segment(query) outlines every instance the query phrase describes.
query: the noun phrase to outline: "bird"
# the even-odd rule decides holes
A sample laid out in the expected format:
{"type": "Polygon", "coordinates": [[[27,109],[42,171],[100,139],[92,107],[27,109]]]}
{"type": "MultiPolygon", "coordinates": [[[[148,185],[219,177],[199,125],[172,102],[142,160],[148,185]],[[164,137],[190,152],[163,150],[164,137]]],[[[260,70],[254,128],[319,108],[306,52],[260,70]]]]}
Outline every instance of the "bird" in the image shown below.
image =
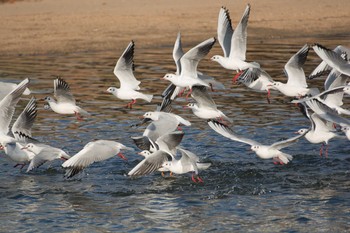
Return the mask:
{"type": "Polygon", "coordinates": [[[116,155],[125,160],[127,159],[121,152],[121,150],[128,150],[133,151],[134,149],[126,146],[118,142],[110,140],[105,140],[99,139],[101,140],[92,141],[86,144],[82,150],[81,150],[63,163],[62,166],[66,171],[64,176],[67,178],[71,178],[93,163],[109,159],[116,155]]]}
{"type": "Polygon", "coordinates": [[[347,56],[342,56],[342,55],[319,44],[314,44],[312,47],[313,49],[320,58],[329,66],[335,69],[341,73],[350,76],[350,64],[348,60],[347,56]]]}
{"type": "Polygon", "coordinates": [[[4,97],[0,102],[0,144],[2,144],[10,142],[16,142],[16,139],[12,137],[8,134],[10,130],[9,127],[11,123],[15,110],[15,107],[23,93],[26,89],[30,82],[28,78],[27,78],[17,85],[17,87],[4,97]]]}
{"type": "Polygon", "coordinates": [[[58,148],[48,145],[44,144],[40,144],[28,143],[22,149],[22,150],[26,150],[34,153],[35,155],[32,160],[31,160],[26,172],[29,172],[39,167],[45,163],[49,161],[52,161],[56,159],[68,160],[71,157],[66,152],[58,148]]]}
{"type": "Polygon", "coordinates": [[[274,80],[271,77],[267,72],[260,68],[249,68],[245,70],[240,74],[235,76],[234,80],[232,81],[235,83],[242,84],[253,90],[261,92],[267,92],[267,100],[269,104],[270,102],[270,90],[269,86],[273,84],[274,80]]]}
{"type": "Polygon", "coordinates": [[[267,86],[271,89],[277,90],[286,96],[291,97],[298,97],[304,96],[308,94],[314,95],[317,91],[317,90],[309,88],[306,82],[305,74],[303,68],[302,68],[306,61],[309,50],[309,47],[306,43],[297,53],[293,55],[285,65],[284,70],[286,75],[288,79],[287,83],[284,83],[276,81],[267,86]]]}
{"type": "Polygon", "coordinates": [[[17,164],[14,167],[21,165],[21,169],[27,164],[31,161],[35,154],[32,152],[26,150],[22,150],[24,143],[27,143],[29,141],[36,141],[32,138],[31,129],[37,115],[37,106],[36,101],[33,96],[22,112],[17,118],[11,129],[14,138],[10,140],[1,141],[0,145],[0,149],[3,149],[8,159],[9,159],[17,164]]]}
{"type": "Polygon", "coordinates": [[[256,62],[246,62],[247,38],[247,29],[250,12],[250,3],[246,7],[242,17],[235,30],[233,29],[228,9],[224,7],[221,8],[219,13],[217,30],[218,38],[219,43],[224,53],[224,56],[219,55],[215,55],[210,59],[216,62],[226,69],[233,70],[238,72],[250,68],[260,68],[260,64],[256,62]]]}
{"type": "Polygon", "coordinates": [[[206,40],[197,45],[191,49],[182,56],[180,60],[181,65],[181,69],[180,74],[172,74],[168,73],[162,78],[169,81],[173,84],[178,87],[182,90],[186,88],[190,90],[187,95],[186,98],[191,94],[193,86],[205,86],[210,87],[210,85],[202,80],[198,76],[197,67],[201,59],[203,59],[210,51],[216,41],[214,37],[206,40]]]}
{"type": "Polygon", "coordinates": [[[245,138],[238,135],[233,132],[230,128],[223,124],[217,121],[213,120],[209,120],[208,125],[215,131],[223,136],[228,138],[234,141],[241,142],[247,144],[251,146],[251,150],[255,152],[258,157],[262,159],[273,159],[275,164],[288,164],[293,158],[293,156],[288,154],[281,151],[280,150],[291,145],[295,143],[308,132],[288,139],[273,143],[272,145],[264,145],[251,139],[245,138]]]}
{"type": "Polygon", "coordinates": [[[193,182],[197,183],[198,182],[203,183],[203,182],[202,178],[198,175],[198,171],[200,170],[204,170],[210,167],[212,163],[201,163],[198,156],[196,155],[192,152],[180,147],[176,147],[181,153],[181,158],[179,159],[172,158],[174,159],[166,161],[162,164],[162,167],[167,169],[173,173],[178,174],[183,174],[191,172],[192,174],[191,178],[193,182]]]}
{"type": "MultiPolygon", "coordinates": [[[[313,79],[321,76],[328,73],[329,72],[333,69],[331,66],[327,65],[328,64],[324,61],[322,61],[311,73],[308,77],[308,79],[313,79]]],[[[338,54],[340,54],[343,59],[348,61],[349,63],[350,55],[350,48],[340,45],[338,45],[333,51],[338,54]]]]}
{"type": "Polygon", "coordinates": [[[120,82],[120,88],[112,87],[107,88],[107,92],[112,93],[116,97],[123,100],[132,100],[125,106],[131,109],[133,104],[135,104],[137,99],[142,99],[150,103],[154,95],[143,94],[137,90],[140,90],[140,86],[139,86],[141,82],[136,79],[133,72],[134,70],[134,60],[133,62],[135,45],[134,41],[131,41],[117,62],[114,69],[114,74],[120,82]]]}
{"type": "MultiPolygon", "coordinates": [[[[18,86],[17,84],[13,83],[0,81],[0,100],[2,99],[13,90],[18,86]]],[[[31,93],[31,92],[27,87],[23,93],[23,95],[30,95],[31,93]]]]}
{"type": "Polygon", "coordinates": [[[207,87],[203,86],[194,86],[191,94],[192,98],[197,102],[195,103],[190,103],[183,107],[192,109],[194,115],[195,115],[200,118],[205,119],[217,119],[221,121],[222,122],[226,121],[230,123],[234,122],[222,112],[223,111],[218,110],[216,105],[214,101],[208,92],[207,87]]]}
{"type": "Polygon", "coordinates": [[[55,112],[59,114],[74,114],[79,121],[83,120],[82,116],[81,115],[87,116],[91,115],[89,113],[80,107],[76,105],[76,101],[70,90],[70,88],[68,84],[65,80],[60,77],[57,77],[54,81],[54,96],[56,100],[53,98],[49,96],[45,97],[44,99],[49,105],[51,109],[55,112]]]}
{"type": "Polygon", "coordinates": [[[304,135],[304,136],[308,142],[315,144],[322,143],[320,150],[320,156],[322,156],[324,147],[326,144],[326,148],[325,155],[327,158],[328,154],[328,148],[329,144],[328,143],[330,139],[338,137],[343,137],[341,136],[335,132],[334,128],[328,125],[326,121],[321,118],[315,113],[314,113],[310,116],[307,108],[304,104],[300,104],[301,111],[305,117],[309,119],[311,124],[311,127],[307,129],[305,128],[299,129],[296,133],[301,134],[299,135],[304,135]]]}

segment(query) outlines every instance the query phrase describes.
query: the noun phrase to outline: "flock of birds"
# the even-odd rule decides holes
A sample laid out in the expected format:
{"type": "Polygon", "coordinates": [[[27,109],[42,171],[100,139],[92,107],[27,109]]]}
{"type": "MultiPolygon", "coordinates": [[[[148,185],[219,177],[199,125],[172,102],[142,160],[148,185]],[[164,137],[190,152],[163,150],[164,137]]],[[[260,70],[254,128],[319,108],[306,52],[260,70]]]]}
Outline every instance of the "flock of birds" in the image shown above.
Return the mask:
{"type": "MultiPolygon", "coordinates": [[[[196,116],[206,120],[211,128],[221,135],[234,141],[247,144],[261,159],[273,159],[276,164],[286,164],[292,160],[293,156],[280,151],[304,137],[311,143],[322,143],[320,152],[321,156],[326,145],[326,156],[329,140],[333,138],[350,138],[350,120],[339,115],[350,115],[350,111],[341,107],[344,94],[350,94],[350,86],[346,85],[350,74],[349,49],[343,46],[338,46],[333,51],[318,44],[312,45],[313,49],[323,61],[319,65],[308,78],[312,79],[329,73],[324,85],[325,91],[321,92],[316,88],[308,87],[303,67],[311,46],[305,45],[289,59],[284,68],[288,81],[285,83],[273,81],[269,74],[260,67],[259,63],[246,61],[247,29],[250,7],[248,3],[239,24],[233,30],[228,10],[224,6],[220,10],[218,19],[217,38],[210,38],[200,43],[185,53],[182,49],[180,32],[174,44],[173,56],[177,69],[175,73],[165,75],[164,79],[171,82],[162,94],[162,102],[155,111],[144,113],[142,124],[149,123],[142,135],[132,138],[137,147],[142,151],[138,153],[144,159],[129,171],[128,176],[142,176],[158,171],[178,174],[191,173],[193,182],[203,182],[198,171],[209,168],[212,163],[201,163],[199,157],[192,152],[180,146],[184,133],[179,125],[191,126],[190,122],[182,117],[171,112],[171,103],[186,92],[186,99],[192,97],[196,103],[189,103],[186,107],[190,108],[196,116]],[[230,127],[232,120],[218,109],[209,91],[224,87],[221,83],[197,70],[198,64],[210,51],[217,39],[225,55],[215,55],[211,59],[226,69],[236,71],[233,81],[256,91],[266,92],[268,104],[271,90],[276,90],[293,99],[292,103],[297,104],[302,112],[310,121],[311,127],[298,130],[298,135],[269,145],[265,145],[237,134],[230,127]]],[[[134,149],[117,142],[108,140],[98,140],[87,143],[82,150],[72,156],[60,149],[38,142],[30,133],[37,114],[37,105],[34,96],[29,102],[12,126],[10,133],[10,126],[16,105],[23,94],[30,94],[28,78],[17,84],[0,82],[0,149],[4,150],[7,157],[22,168],[28,164],[27,172],[37,168],[46,162],[58,159],[64,159],[62,166],[65,170],[65,178],[71,178],[93,163],[111,158],[116,155],[126,160],[121,151],[134,149]]],[[[120,88],[110,87],[106,90],[119,99],[129,101],[126,107],[131,109],[138,98],[151,103],[153,95],[141,93],[140,82],[134,77],[134,42],[131,41],[117,62],[113,72],[120,82],[120,88]]],[[[64,79],[57,77],[54,81],[54,97],[46,97],[47,107],[59,114],[74,114],[79,121],[91,114],[77,105],[68,84],[64,79]]]]}

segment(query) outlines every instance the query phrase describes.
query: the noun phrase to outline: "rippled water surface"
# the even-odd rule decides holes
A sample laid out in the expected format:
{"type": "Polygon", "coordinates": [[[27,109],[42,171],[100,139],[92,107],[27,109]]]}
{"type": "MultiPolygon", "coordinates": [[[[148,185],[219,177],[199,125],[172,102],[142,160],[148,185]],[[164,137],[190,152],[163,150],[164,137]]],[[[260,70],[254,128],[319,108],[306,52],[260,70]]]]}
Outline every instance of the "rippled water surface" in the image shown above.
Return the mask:
{"type": "MultiPolygon", "coordinates": [[[[320,145],[313,145],[302,139],[294,146],[283,150],[295,157],[290,164],[283,166],[274,165],[271,160],[261,160],[252,153],[247,145],[231,141],[212,131],[203,120],[198,119],[189,111],[181,107],[187,102],[182,98],[173,103],[174,112],[193,122],[192,127],[182,127],[186,134],[181,145],[199,155],[203,160],[213,162],[212,167],[201,173],[205,184],[194,184],[188,175],[179,175],[174,178],[162,178],[159,173],[134,179],[128,178],[125,174],[141,160],[135,152],[126,154],[128,162],[115,158],[92,165],[74,180],[64,180],[60,160],[28,174],[19,170],[0,153],[0,207],[1,231],[36,232],[60,231],[99,232],[111,231],[150,232],[178,231],[191,232],[213,231],[220,232],[236,231],[249,232],[344,232],[350,230],[350,154],[350,142],[339,138],[330,142],[329,158],[319,157],[320,145]]],[[[139,100],[132,111],[123,108],[126,103],[105,92],[108,87],[118,83],[112,72],[121,50],[77,53],[11,56],[0,57],[0,80],[18,82],[27,76],[31,78],[30,87],[38,100],[52,93],[54,75],[60,75],[69,83],[78,103],[93,115],[85,122],[77,122],[73,116],[61,116],[43,108],[44,102],[40,100],[38,117],[32,135],[45,143],[59,147],[73,155],[92,139],[112,139],[136,148],[129,137],[141,135],[145,127],[131,127],[145,111],[152,111],[161,100],[160,94],[168,83],[160,78],[167,72],[174,72],[175,66],[171,55],[172,47],[138,49],[136,40],[135,65],[135,75],[141,81],[144,93],[155,93],[155,99],[149,104],[139,100]]],[[[238,133],[254,139],[262,143],[270,143],[293,136],[298,129],[308,127],[309,123],[289,100],[276,92],[272,92],[272,104],[267,104],[264,94],[251,91],[242,86],[233,86],[231,82],[233,75],[208,59],[211,55],[223,53],[217,44],[209,56],[200,63],[199,69],[206,74],[214,76],[225,85],[226,90],[217,90],[211,94],[221,110],[234,119],[233,129],[238,133]]],[[[248,46],[248,59],[258,61],[275,80],[284,80],[283,67],[286,61],[307,42],[319,42],[332,48],[339,44],[348,45],[347,37],[326,38],[298,38],[266,41],[252,40],[248,46]]],[[[320,60],[311,50],[304,70],[308,75],[320,60]]],[[[324,78],[308,81],[310,86],[322,88],[324,78]]],[[[186,50],[200,41],[187,42],[185,37],[183,43],[186,50]]],[[[19,102],[18,111],[24,107],[29,97],[19,102]]]]}

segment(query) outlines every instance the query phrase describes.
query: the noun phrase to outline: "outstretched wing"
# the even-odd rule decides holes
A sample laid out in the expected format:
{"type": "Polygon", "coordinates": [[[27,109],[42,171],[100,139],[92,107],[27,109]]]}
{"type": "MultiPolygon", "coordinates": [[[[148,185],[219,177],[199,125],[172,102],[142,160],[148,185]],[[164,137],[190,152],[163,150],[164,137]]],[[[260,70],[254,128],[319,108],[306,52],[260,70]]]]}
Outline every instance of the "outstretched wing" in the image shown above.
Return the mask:
{"type": "Polygon", "coordinates": [[[231,48],[231,41],[233,33],[233,31],[230,17],[229,12],[225,7],[221,7],[219,14],[218,21],[217,33],[218,35],[218,41],[222,48],[224,53],[224,57],[229,57],[231,48]]]}
{"type": "Polygon", "coordinates": [[[70,88],[67,82],[63,79],[59,77],[56,77],[58,78],[54,80],[54,95],[57,100],[57,102],[62,103],[70,103],[75,104],[75,100],[71,92],[70,93],[70,88]]]}
{"type": "Polygon", "coordinates": [[[120,88],[124,88],[129,89],[138,90],[140,89],[139,85],[141,82],[137,80],[136,79],[133,73],[134,69],[134,60],[133,62],[134,54],[134,45],[135,47],[134,41],[131,41],[117,62],[115,67],[114,70],[114,75],[119,79],[120,83],[120,88]]]}

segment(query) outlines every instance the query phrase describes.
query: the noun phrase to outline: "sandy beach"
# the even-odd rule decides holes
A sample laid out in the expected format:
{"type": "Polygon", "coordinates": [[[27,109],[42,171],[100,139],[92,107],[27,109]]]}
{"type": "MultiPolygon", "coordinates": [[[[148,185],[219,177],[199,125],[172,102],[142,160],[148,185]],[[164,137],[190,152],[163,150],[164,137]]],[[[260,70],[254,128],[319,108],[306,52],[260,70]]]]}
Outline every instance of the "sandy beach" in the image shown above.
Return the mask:
{"type": "Polygon", "coordinates": [[[266,40],[276,38],[293,37],[311,35],[315,36],[340,35],[349,35],[349,29],[350,20],[348,16],[350,6],[350,2],[346,0],[331,1],[327,0],[309,0],[305,1],[269,0],[234,1],[190,0],[154,0],[150,1],[136,0],[91,0],[87,1],[83,0],[30,0],[28,1],[15,1],[0,4],[0,51],[2,55],[20,54],[57,53],[116,49],[124,47],[126,43],[132,39],[137,42],[138,47],[155,47],[172,45],[177,32],[181,31],[184,37],[188,41],[202,40],[212,36],[216,36],[217,16],[221,6],[225,6],[229,9],[234,28],[241,16],[246,4],[250,3],[252,7],[248,30],[248,38],[266,40]]]}

